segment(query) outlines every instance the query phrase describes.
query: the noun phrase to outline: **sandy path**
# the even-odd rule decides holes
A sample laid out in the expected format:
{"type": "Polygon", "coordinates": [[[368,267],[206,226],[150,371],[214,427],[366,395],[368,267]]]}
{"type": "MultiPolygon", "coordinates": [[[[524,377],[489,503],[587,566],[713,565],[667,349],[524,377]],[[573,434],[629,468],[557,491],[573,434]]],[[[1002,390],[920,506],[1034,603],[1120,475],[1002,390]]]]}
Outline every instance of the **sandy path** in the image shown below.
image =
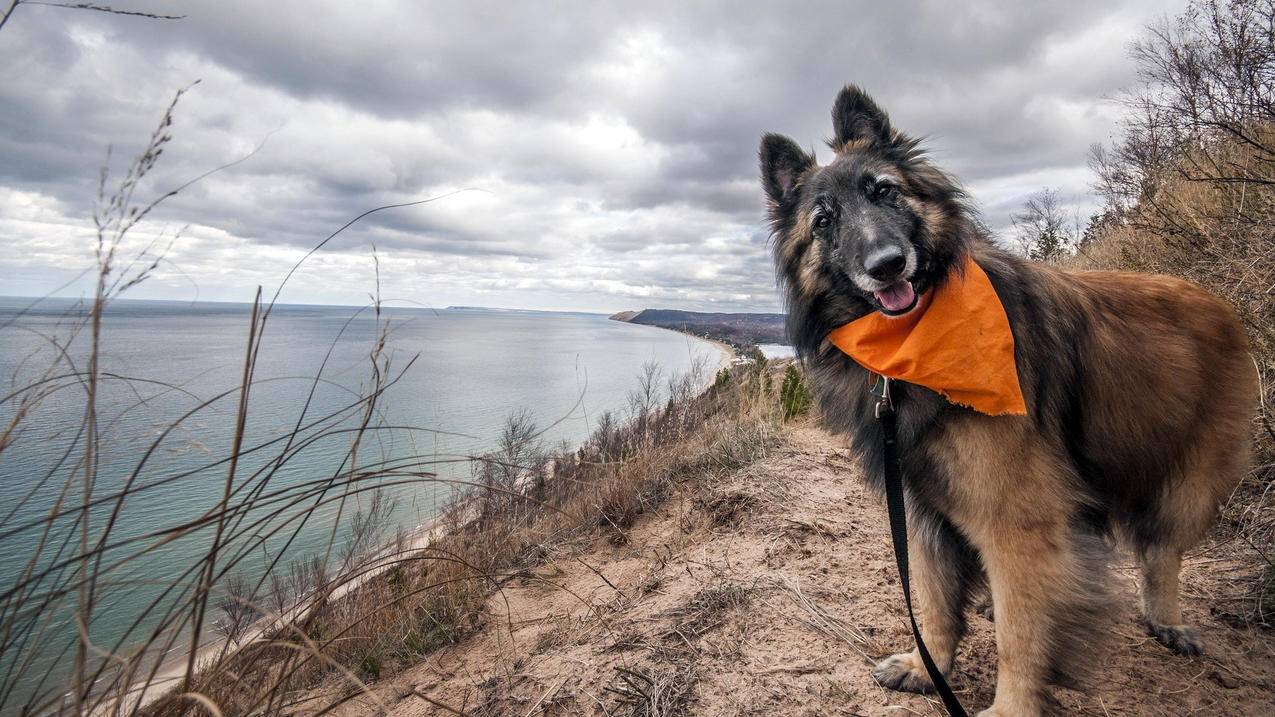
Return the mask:
{"type": "MultiPolygon", "coordinates": [[[[911,646],[881,503],[863,490],[846,449],[822,431],[808,426],[791,430],[771,455],[736,474],[704,485],[686,486],[632,529],[628,544],[617,546],[598,540],[563,549],[526,579],[511,584],[488,602],[486,625],[462,644],[445,649],[376,688],[378,698],[397,716],[449,714],[414,693],[472,714],[563,715],[623,714],[639,693],[663,700],[673,714],[735,715],[860,715],[943,714],[940,705],[924,697],[881,690],[869,676],[868,661],[911,646]]],[[[1088,692],[1054,689],[1060,713],[1094,715],[1275,715],[1275,643],[1269,631],[1242,626],[1235,617],[1249,564],[1238,559],[1233,545],[1222,545],[1186,561],[1183,590],[1186,619],[1199,625],[1209,652],[1198,659],[1179,658],[1144,636],[1137,624],[1132,570],[1118,566],[1120,608],[1112,623],[1114,650],[1104,656],[1096,688],[1088,692]]],[[[971,714],[992,701],[995,647],[992,624],[973,615],[952,682],[971,714]]],[[[373,700],[362,696],[341,707],[346,715],[374,711],[373,700]]],[[[323,704],[347,687],[334,684],[324,689],[323,704]]]]}

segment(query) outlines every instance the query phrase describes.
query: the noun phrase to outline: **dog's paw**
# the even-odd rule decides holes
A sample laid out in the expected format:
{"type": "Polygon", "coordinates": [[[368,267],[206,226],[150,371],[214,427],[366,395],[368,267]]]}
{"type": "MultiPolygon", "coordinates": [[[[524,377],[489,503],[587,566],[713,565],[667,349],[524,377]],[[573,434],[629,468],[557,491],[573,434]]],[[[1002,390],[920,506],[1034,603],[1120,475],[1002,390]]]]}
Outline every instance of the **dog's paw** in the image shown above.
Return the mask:
{"type": "Polygon", "coordinates": [[[884,687],[899,691],[925,694],[933,691],[933,685],[921,661],[915,652],[896,654],[877,663],[872,672],[874,679],[884,687]]]}
{"type": "Polygon", "coordinates": [[[1192,657],[1202,655],[1204,651],[1204,645],[1197,631],[1192,627],[1185,625],[1161,625],[1148,622],[1146,625],[1148,633],[1159,642],[1171,650],[1181,655],[1192,657]]]}

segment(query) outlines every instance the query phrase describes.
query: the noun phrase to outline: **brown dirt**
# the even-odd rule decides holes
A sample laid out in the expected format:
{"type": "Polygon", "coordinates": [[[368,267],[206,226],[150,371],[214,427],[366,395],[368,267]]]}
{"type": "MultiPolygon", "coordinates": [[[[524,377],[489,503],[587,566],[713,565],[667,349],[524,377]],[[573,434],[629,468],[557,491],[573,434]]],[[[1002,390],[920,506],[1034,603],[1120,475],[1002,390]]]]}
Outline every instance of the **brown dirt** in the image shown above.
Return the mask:
{"type": "MultiPolygon", "coordinates": [[[[601,538],[556,551],[543,566],[504,586],[487,604],[485,625],[462,643],[442,650],[405,672],[344,703],[336,713],[353,715],[377,711],[377,700],[393,715],[743,715],[747,714],[848,715],[944,714],[938,701],[881,689],[869,676],[870,661],[911,647],[882,504],[862,487],[853,458],[839,441],[812,426],[787,429],[780,446],[758,462],[730,476],[682,488],[656,512],[639,519],[622,546],[601,538]]],[[[1089,692],[1053,689],[1059,713],[1094,715],[1275,715],[1275,643],[1270,630],[1243,624],[1255,562],[1233,542],[1215,542],[1186,561],[1183,578],[1184,611],[1206,639],[1207,655],[1191,659],[1175,656],[1145,635],[1136,620],[1136,587],[1126,558],[1116,565],[1120,606],[1112,624],[1114,648],[1104,656],[1097,684],[1089,692]]],[[[971,714],[991,703],[996,672],[993,624],[972,614],[970,632],[962,645],[952,683],[971,714]]],[[[321,701],[329,705],[348,685],[327,686],[321,701]]]]}

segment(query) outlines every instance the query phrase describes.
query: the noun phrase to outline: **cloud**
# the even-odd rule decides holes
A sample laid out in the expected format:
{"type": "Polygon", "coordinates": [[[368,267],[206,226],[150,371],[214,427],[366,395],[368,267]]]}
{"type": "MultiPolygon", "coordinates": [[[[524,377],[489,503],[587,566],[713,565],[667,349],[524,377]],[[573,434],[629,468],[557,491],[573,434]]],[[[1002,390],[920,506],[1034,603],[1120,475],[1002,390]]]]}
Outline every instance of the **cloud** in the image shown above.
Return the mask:
{"type": "Polygon", "coordinates": [[[1090,211],[1086,148],[1114,132],[1119,113],[1106,99],[1134,79],[1126,45],[1148,21],[1179,11],[1181,3],[1016,3],[867,2],[603,4],[552,8],[479,2],[440,7],[404,2],[191,2],[184,21],[163,22],[23,5],[0,37],[0,60],[10,71],[0,89],[1,293],[45,293],[73,278],[88,263],[96,179],[110,145],[115,174],[140,148],[176,89],[200,80],[179,106],[173,142],[142,192],[150,196],[264,146],[255,156],[170,198],[146,228],[151,235],[186,227],[157,276],[134,295],[178,298],[245,299],[257,283],[275,284],[305,250],[366,209],[464,190],[435,203],[373,214],[335,240],[297,275],[285,300],[361,303],[371,286],[371,245],[378,247],[386,293],[426,305],[479,304],[607,311],[648,306],[764,310],[778,307],[756,175],[756,141],[764,131],[781,131],[814,148],[830,133],[828,110],[840,85],[856,81],[872,91],[903,130],[927,136],[935,159],[964,179],[992,228],[1003,228],[1022,198],[1043,186],[1057,186],[1076,211],[1090,211]]]}

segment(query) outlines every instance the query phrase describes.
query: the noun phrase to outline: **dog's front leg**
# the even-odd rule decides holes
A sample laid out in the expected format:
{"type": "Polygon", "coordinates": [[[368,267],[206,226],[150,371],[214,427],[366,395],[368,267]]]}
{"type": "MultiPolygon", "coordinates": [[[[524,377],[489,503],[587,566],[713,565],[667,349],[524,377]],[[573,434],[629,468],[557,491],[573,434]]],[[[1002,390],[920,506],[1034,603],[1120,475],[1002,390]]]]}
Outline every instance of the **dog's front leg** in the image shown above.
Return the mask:
{"type": "Polygon", "coordinates": [[[1077,531],[1072,519],[1078,509],[1074,474],[1027,421],[971,415],[951,430],[937,452],[951,471],[949,516],[980,556],[990,585],[994,607],[998,662],[997,687],[994,703],[982,716],[1030,717],[1041,714],[1047,681],[1077,685],[1101,648],[1106,604],[1102,570],[1107,548],[1099,538],[1077,531]]]}
{"type": "MultiPolygon", "coordinates": [[[[909,511],[909,558],[911,579],[923,639],[936,665],[945,675],[950,673],[958,644],[965,631],[965,609],[968,604],[971,586],[977,579],[980,570],[977,558],[966,544],[944,519],[922,508],[909,511]]],[[[903,691],[926,693],[933,691],[933,685],[924,667],[918,649],[893,655],[879,662],[873,669],[873,676],[884,687],[903,691]]]]}
{"type": "Polygon", "coordinates": [[[1041,713],[1045,685],[1049,675],[1055,615],[1066,608],[1066,600],[1060,600],[1071,588],[1073,569],[1067,526],[1061,521],[1036,524],[1010,519],[977,538],[990,584],[995,613],[995,626],[998,660],[997,683],[994,704],[979,717],[1030,717],[1041,713]]]}

